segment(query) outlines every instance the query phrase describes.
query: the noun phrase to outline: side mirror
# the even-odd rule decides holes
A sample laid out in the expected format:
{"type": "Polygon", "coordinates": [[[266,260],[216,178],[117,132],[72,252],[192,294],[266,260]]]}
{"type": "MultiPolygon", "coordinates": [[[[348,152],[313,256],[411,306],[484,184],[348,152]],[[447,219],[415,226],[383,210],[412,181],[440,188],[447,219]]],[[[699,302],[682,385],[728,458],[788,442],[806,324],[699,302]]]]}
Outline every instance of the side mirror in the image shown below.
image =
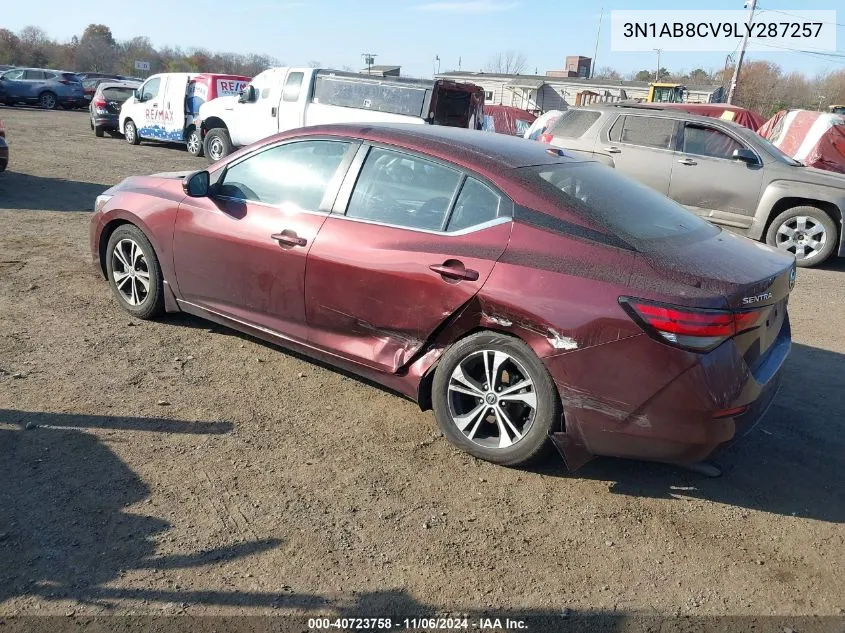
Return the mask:
{"type": "Polygon", "coordinates": [[[210,176],[209,172],[204,170],[195,172],[189,175],[184,179],[182,184],[185,194],[191,197],[204,197],[209,194],[210,184],[210,176]]]}
{"type": "Polygon", "coordinates": [[[241,103],[251,103],[257,100],[256,90],[253,85],[248,85],[240,92],[238,101],[241,103]]]}
{"type": "Polygon", "coordinates": [[[735,149],[732,154],[731,158],[748,164],[755,165],[759,164],[759,161],[756,155],[752,150],[744,148],[739,149],[735,149]]]}
{"type": "Polygon", "coordinates": [[[140,102],[142,101],[141,94],[139,89],[135,89],[133,92],[133,96],[136,102],[140,102]]]}

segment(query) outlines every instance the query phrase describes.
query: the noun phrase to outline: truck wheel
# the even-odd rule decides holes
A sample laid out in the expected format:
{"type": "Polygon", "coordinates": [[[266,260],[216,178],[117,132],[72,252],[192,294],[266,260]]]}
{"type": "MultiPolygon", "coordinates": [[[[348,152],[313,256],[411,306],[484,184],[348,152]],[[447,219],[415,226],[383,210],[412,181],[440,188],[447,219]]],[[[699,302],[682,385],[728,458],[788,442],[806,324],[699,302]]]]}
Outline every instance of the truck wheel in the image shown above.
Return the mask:
{"type": "Polygon", "coordinates": [[[810,206],[798,206],[786,210],[773,219],[766,234],[766,244],[794,254],[796,258],[796,265],[800,267],[811,267],[819,265],[831,256],[838,243],[838,233],[835,221],[821,209],[810,206]]]}
{"type": "Polygon", "coordinates": [[[194,127],[190,131],[186,140],[187,146],[187,150],[191,155],[199,157],[203,156],[204,150],[200,130],[194,127]]]}
{"type": "Polygon", "coordinates": [[[214,128],[207,133],[203,145],[205,154],[210,162],[216,162],[231,153],[232,147],[230,136],[226,128],[214,128]]]}
{"type": "Polygon", "coordinates": [[[129,144],[134,145],[138,145],[140,142],[140,138],[137,132],[137,127],[131,119],[127,119],[124,125],[124,133],[125,139],[129,144]]]}

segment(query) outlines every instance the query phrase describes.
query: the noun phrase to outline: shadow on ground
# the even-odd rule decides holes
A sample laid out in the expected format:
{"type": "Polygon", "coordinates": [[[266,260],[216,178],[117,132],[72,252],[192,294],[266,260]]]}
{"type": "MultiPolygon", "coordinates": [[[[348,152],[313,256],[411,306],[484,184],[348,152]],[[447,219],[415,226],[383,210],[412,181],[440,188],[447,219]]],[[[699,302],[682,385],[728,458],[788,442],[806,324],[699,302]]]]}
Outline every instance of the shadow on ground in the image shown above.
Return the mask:
{"type": "Polygon", "coordinates": [[[149,486],[94,434],[81,431],[86,428],[144,431],[166,433],[219,434],[232,430],[230,422],[188,422],[164,419],[91,416],[0,410],[0,422],[18,428],[0,428],[0,599],[0,603],[12,597],[28,595],[88,601],[107,591],[103,586],[119,577],[123,570],[188,568],[240,558],[278,546],[279,540],[248,542],[187,555],[156,556],[155,539],[170,528],[168,521],[125,510],[150,495],[149,486]]]}
{"type": "Polygon", "coordinates": [[[765,418],[743,439],[713,460],[724,470],[721,478],[711,479],[668,465],[605,458],[594,460],[572,475],[555,461],[536,469],[543,474],[610,481],[610,493],[642,497],[670,499],[692,497],[743,508],[787,516],[797,516],[835,523],[845,523],[845,488],[841,485],[845,464],[845,397],[843,373],[845,359],[843,355],[795,343],[785,365],[781,390],[765,418]]]}
{"type": "Polygon", "coordinates": [[[35,176],[14,171],[11,163],[8,171],[0,173],[0,208],[15,210],[34,210],[72,212],[92,212],[96,197],[109,187],[106,185],[35,176]]]}

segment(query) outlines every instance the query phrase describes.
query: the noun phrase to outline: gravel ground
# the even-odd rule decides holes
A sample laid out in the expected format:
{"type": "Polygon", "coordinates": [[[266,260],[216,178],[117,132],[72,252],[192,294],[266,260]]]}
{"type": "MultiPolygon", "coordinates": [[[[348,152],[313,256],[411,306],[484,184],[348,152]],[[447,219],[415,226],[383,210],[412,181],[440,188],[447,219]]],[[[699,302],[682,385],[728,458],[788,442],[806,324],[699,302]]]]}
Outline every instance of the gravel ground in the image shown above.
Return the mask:
{"type": "Polygon", "coordinates": [[[820,270],[800,270],[790,305],[795,342],[780,395],[766,420],[743,442],[721,458],[725,476],[714,480],[666,466],[600,458],[571,476],[557,458],[531,471],[495,467],[456,451],[439,434],[433,417],[410,402],[341,373],[192,317],[174,315],[157,322],[137,322],[122,312],[88,262],[88,215],[97,194],[128,175],[203,167],[179,147],[144,145],[135,148],[116,138],[95,139],[84,113],[1,108],[11,148],[9,171],[0,175],[0,615],[354,613],[366,615],[506,610],[677,614],[788,615],[845,613],[845,441],[842,433],[845,416],[845,263],[841,260],[820,270]]]}

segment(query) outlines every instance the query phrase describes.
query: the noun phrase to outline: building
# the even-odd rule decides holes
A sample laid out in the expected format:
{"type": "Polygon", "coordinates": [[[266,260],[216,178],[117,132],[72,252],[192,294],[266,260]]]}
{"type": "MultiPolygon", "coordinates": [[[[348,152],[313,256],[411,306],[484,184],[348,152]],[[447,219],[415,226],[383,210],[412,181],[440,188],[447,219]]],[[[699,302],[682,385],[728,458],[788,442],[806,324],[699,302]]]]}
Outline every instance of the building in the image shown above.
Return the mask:
{"type": "Polygon", "coordinates": [[[381,65],[373,65],[360,71],[361,74],[383,77],[396,77],[400,76],[400,72],[401,66],[381,65]]]}
{"type": "MultiPolygon", "coordinates": [[[[438,73],[438,78],[475,83],[484,89],[486,103],[514,106],[536,113],[565,108],[579,103],[584,94],[593,94],[595,100],[606,100],[610,101],[647,98],[650,82],[594,79],[583,77],[560,77],[552,75],[516,75],[475,72],[454,72],[438,73]]],[[[724,87],[717,84],[707,85],[687,85],[687,101],[693,103],[723,102],[725,97],[724,87]]],[[[587,60],[590,58],[573,58],[587,60]]],[[[549,71],[554,73],[563,71],[549,71]]]]}
{"type": "Polygon", "coordinates": [[[547,76],[554,77],[576,77],[587,78],[591,76],[592,62],[591,58],[580,56],[567,56],[565,60],[565,67],[563,71],[553,70],[546,73],[547,76]]]}

